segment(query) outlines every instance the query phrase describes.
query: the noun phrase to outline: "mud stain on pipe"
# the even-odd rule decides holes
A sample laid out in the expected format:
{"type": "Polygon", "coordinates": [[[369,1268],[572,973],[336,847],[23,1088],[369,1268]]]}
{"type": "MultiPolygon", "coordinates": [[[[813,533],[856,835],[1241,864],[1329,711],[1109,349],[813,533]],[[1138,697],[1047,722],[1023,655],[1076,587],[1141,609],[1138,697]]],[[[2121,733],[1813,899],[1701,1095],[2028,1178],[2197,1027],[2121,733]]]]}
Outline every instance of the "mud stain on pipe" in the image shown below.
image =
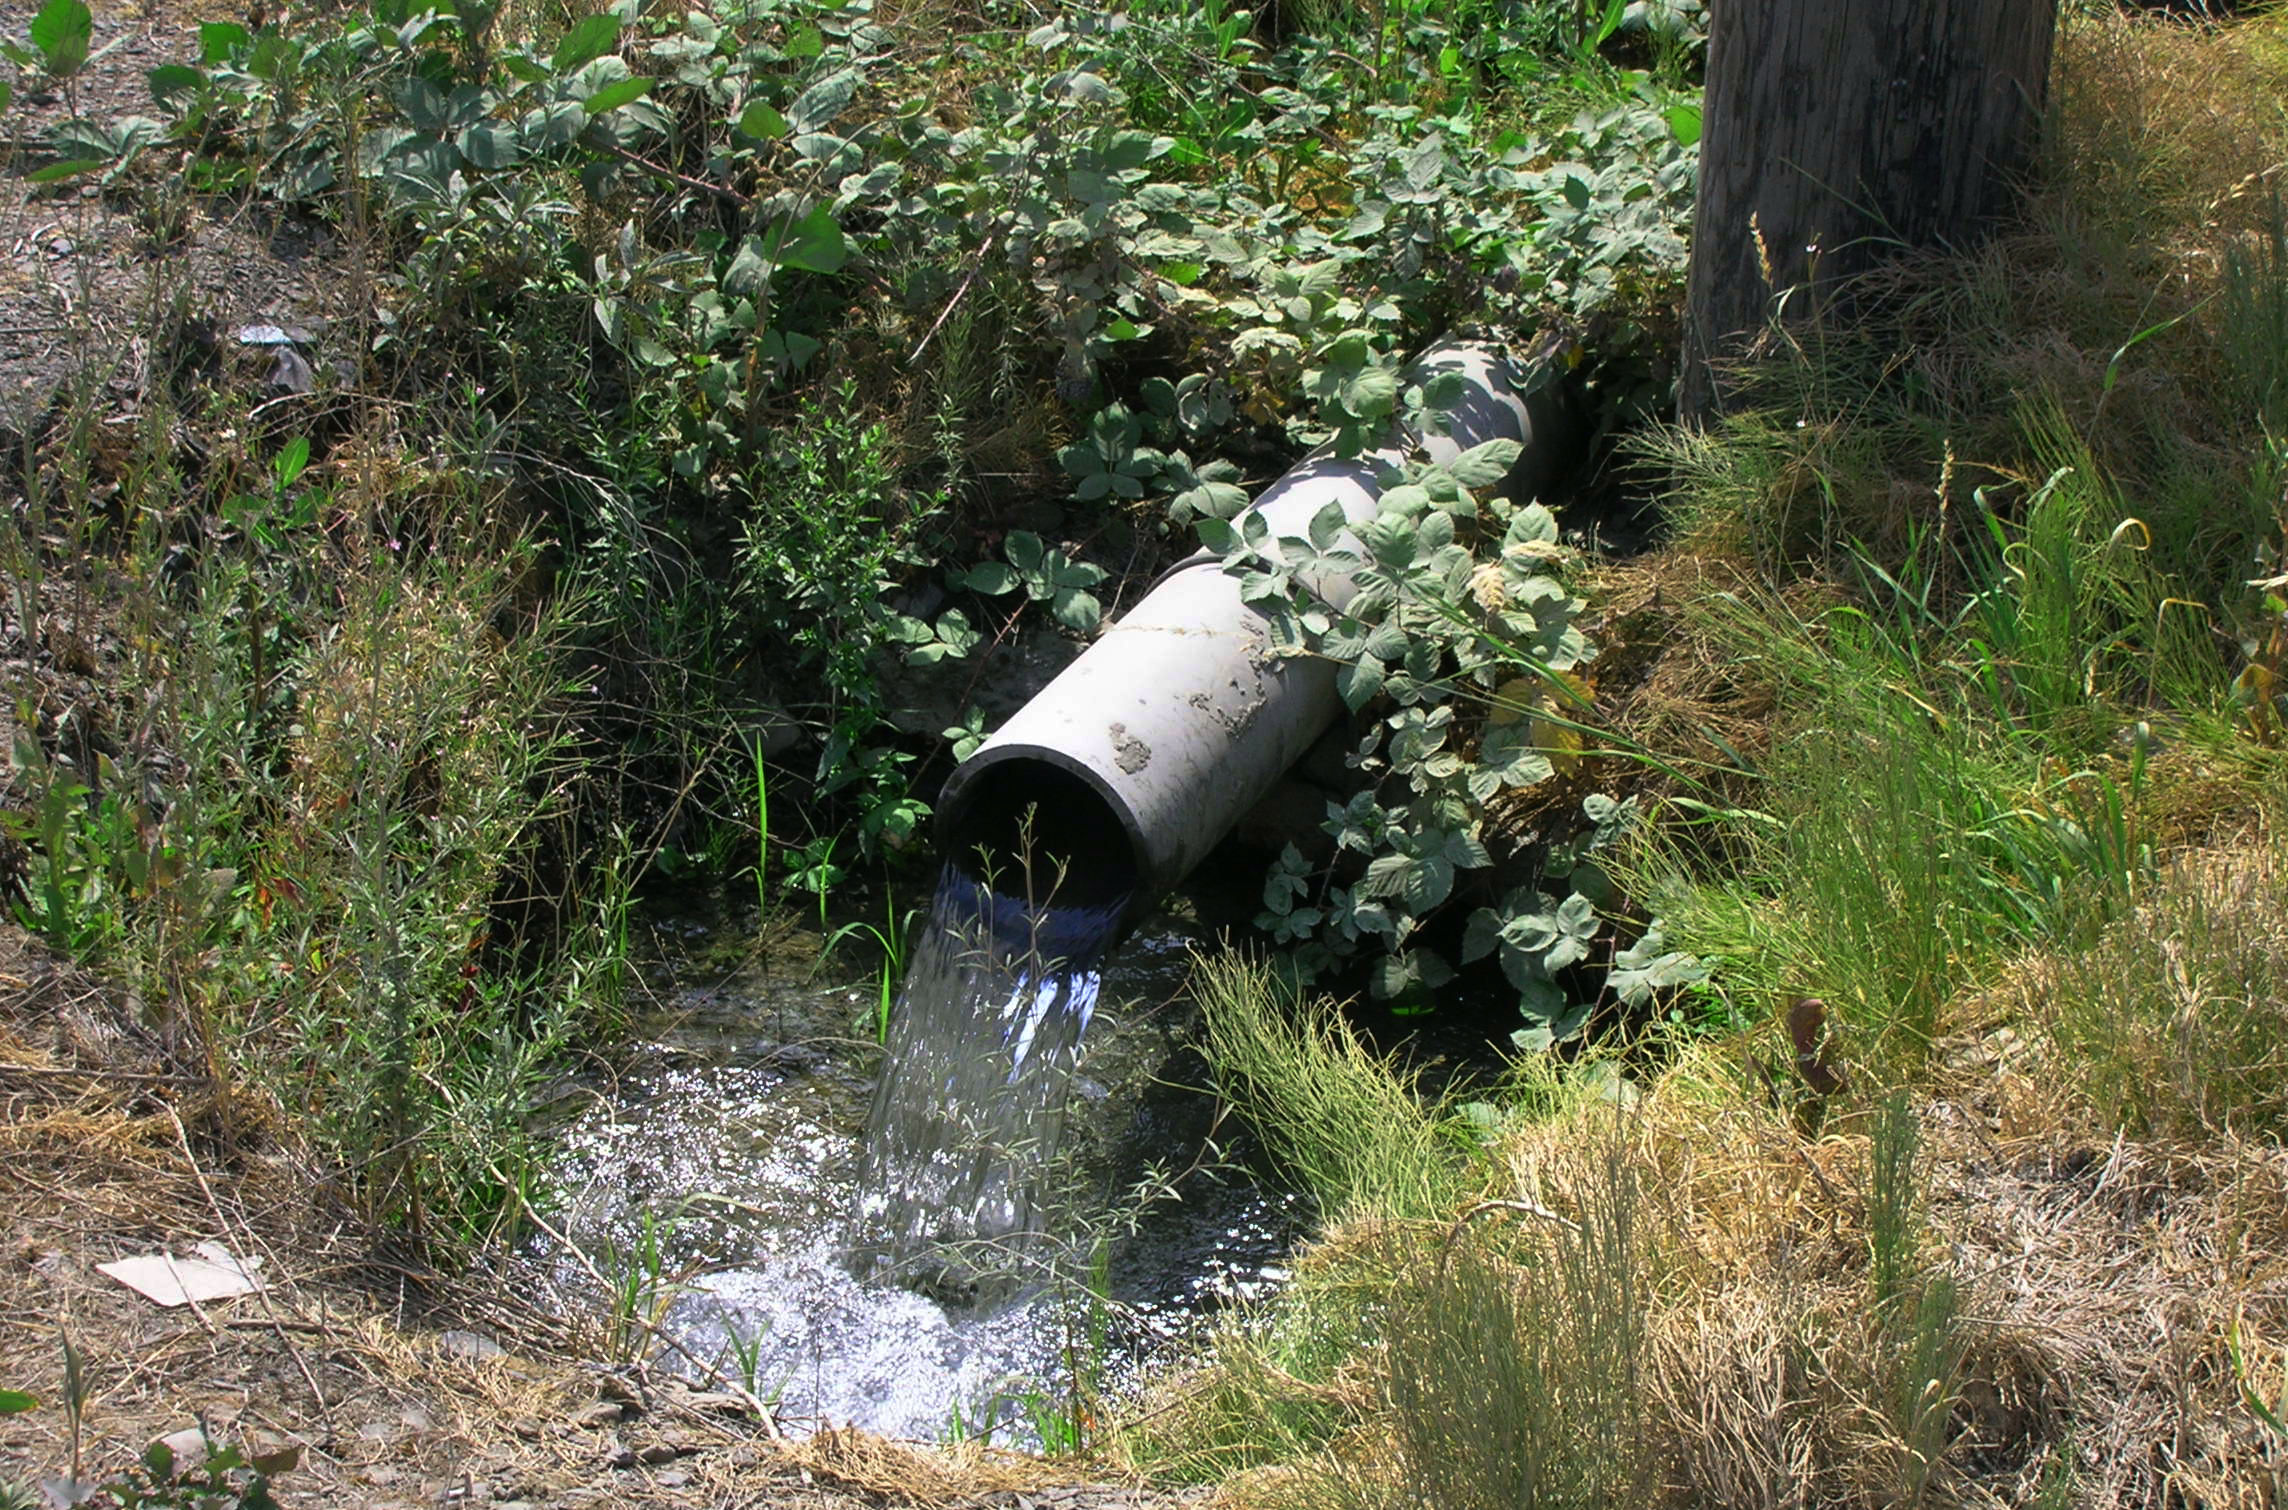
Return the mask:
{"type": "Polygon", "coordinates": [[[1144,739],[1128,734],[1124,723],[1116,722],[1109,725],[1108,731],[1111,737],[1118,766],[1123,773],[1133,775],[1142,772],[1150,763],[1151,751],[1144,739]]]}

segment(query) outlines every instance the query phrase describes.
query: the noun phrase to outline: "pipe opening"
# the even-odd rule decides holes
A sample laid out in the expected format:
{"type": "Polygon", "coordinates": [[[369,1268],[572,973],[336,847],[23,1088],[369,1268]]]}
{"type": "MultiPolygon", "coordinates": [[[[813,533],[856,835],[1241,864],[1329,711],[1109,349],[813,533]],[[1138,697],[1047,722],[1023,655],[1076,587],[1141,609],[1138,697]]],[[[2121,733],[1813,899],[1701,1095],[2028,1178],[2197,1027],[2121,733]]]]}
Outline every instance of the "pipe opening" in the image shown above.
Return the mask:
{"type": "Polygon", "coordinates": [[[1132,836],[1110,803],[1084,778],[1049,762],[1009,758],[977,772],[962,788],[955,811],[947,813],[943,848],[949,865],[1000,895],[1092,911],[1123,910],[1142,880],[1132,836]]]}

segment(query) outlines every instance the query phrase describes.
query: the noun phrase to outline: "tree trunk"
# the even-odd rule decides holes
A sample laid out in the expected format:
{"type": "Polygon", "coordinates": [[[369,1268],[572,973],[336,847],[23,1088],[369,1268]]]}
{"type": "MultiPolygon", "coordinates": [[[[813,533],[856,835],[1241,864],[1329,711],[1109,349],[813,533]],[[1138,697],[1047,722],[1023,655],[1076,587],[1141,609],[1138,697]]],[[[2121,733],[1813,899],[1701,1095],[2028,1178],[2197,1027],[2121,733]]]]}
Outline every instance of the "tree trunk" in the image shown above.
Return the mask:
{"type": "Polygon", "coordinates": [[[2013,174],[2021,166],[2043,103],[2058,0],[1724,0],[1713,8],[1682,379],[1682,412],[1692,422],[1720,409],[1723,378],[1709,366],[1766,325],[1781,294],[1790,320],[1817,309],[1835,284],[1896,248],[1964,243],[2009,207],[2013,174]]]}

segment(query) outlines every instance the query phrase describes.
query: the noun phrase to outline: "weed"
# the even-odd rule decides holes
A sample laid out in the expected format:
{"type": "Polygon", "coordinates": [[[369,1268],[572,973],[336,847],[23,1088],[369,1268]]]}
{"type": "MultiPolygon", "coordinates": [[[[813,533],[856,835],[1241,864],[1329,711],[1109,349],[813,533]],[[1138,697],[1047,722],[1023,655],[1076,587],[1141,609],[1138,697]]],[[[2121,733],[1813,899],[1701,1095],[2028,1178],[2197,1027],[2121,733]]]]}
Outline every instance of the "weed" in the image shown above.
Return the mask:
{"type": "Polygon", "coordinates": [[[1445,1208],[1467,1177],[1458,1149],[1408,1078],[1371,1050],[1328,1002],[1299,1003],[1267,966],[1229,953],[1198,961],[1193,984],[1202,1014],[1203,1048],[1220,1088],[1331,1219],[1427,1217],[1445,1208]]]}
{"type": "MultiPolygon", "coordinates": [[[[689,1289],[685,1280],[669,1271],[668,1253],[677,1223],[675,1216],[661,1218],[648,1208],[641,1213],[633,1231],[624,1239],[608,1233],[599,1244],[594,1267],[606,1287],[604,1353],[619,1362],[640,1362],[648,1354],[671,1305],[689,1289]]],[[[759,1336],[741,1356],[751,1361],[759,1336]]]]}
{"type": "MultiPolygon", "coordinates": [[[[863,1024],[876,1043],[887,1043],[891,1011],[906,970],[907,944],[917,908],[898,913],[894,893],[885,879],[883,890],[884,918],[880,925],[859,921],[846,924],[825,936],[818,963],[822,967],[836,946],[848,937],[870,938],[882,954],[876,973],[876,998],[863,1024]]],[[[821,920],[824,924],[824,902],[821,898],[821,920]]]]}

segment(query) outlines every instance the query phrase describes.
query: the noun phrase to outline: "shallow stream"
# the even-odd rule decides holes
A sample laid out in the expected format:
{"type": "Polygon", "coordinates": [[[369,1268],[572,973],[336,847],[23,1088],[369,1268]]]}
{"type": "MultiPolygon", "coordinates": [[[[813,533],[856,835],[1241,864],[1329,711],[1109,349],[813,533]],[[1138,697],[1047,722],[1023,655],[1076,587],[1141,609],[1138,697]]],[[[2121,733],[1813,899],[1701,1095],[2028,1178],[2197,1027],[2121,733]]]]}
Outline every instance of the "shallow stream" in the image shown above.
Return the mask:
{"type": "Polygon", "coordinates": [[[1298,1200],[1256,1183],[1241,1136],[1215,1124],[1201,1066],[1181,1042],[1191,1009],[1182,991],[1198,932],[1182,921],[1150,921],[1107,960],[1072,1070],[1073,1103],[1046,1222],[1053,1239],[1027,1245],[1005,1283],[982,1287],[909,1262],[898,1281],[857,1277],[879,1269],[879,1223],[862,1225],[863,1137],[882,1052],[868,1037],[877,986],[847,979],[859,956],[816,964],[798,940],[733,969],[705,965],[721,936],[737,929],[685,919],[661,926],[668,947],[624,1072],[592,1093],[561,1130],[558,1188],[568,1194],[562,1229],[612,1279],[659,1274],[650,1294],[677,1346],[769,1399],[791,1430],[849,1423],[905,1439],[987,1434],[1010,1444],[1036,1440],[1041,1416],[1069,1398],[1076,1369],[1097,1388],[1114,1387],[1233,1299],[1264,1295],[1284,1281],[1286,1253],[1309,1215],[1298,1200]],[[1174,1197],[1137,1209],[1132,1191],[1174,1175],[1174,1197]]]}

